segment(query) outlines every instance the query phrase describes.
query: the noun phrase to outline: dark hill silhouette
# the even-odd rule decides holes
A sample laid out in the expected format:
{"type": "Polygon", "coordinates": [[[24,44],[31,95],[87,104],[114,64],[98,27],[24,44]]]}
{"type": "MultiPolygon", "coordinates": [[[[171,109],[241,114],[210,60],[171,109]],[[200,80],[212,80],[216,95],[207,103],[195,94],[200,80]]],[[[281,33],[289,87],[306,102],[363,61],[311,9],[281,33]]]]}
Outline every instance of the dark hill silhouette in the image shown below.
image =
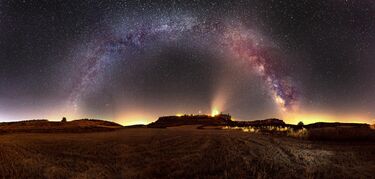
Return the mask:
{"type": "Polygon", "coordinates": [[[0,133],[24,132],[40,132],[44,133],[44,132],[48,133],[55,132],[87,132],[108,131],[118,129],[124,127],[119,124],[112,122],[102,120],[94,119],[82,119],[70,121],[62,122],[53,121],[49,121],[45,119],[35,119],[37,120],[32,120],[13,122],[6,122],[0,123],[0,133]]]}
{"type": "Polygon", "coordinates": [[[251,121],[235,121],[235,126],[243,127],[248,126],[280,126],[286,126],[286,123],[282,120],[274,118],[270,118],[270,119],[259,120],[251,121]]]}
{"type": "Polygon", "coordinates": [[[186,125],[194,125],[215,126],[236,126],[241,127],[252,126],[256,127],[265,126],[286,126],[285,122],[282,120],[273,118],[269,119],[252,121],[233,121],[231,120],[231,116],[228,114],[220,114],[215,116],[205,115],[194,115],[172,116],[167,116],[161,117],[156,121],[148,125],[148,127],[155,128],[161,128],[177,126],[186,125]]]}
{"type": "Polygon", "coordinates": [[[219,125],[228,125],[232,123],[231,116],[226,114],[220,114],[215,116],[203,115],[193,115],[173,116],[165,116],[161,117],[156,121],[148,125],[148,127],[155,128],[161,128],[177,126],[188,125],[210,125],[214,126],[219,125]]]}
{"type": "Polygon", "coordinates": [[[318,122],[316,123],[309,124],[304,126],[307,128],[313,128],[330,127],[364,127],[369,128],[370,126],[369,124],[361,123],[348,123],[332,122],[318,122]]]}
{"type": "Polygon", "coordinates": [[[332,123],[324,122],[319,122],[311,124],[305,125],[304,126],[302,122],[298,125],[290,124],[286,124],[283,120],[274,118],[266,119],[262,120],[248,121],[232,121],[230,114],[220,114],[215,116],[205,115],[194,115],[172,116],[165,116],[161,117],[156,121],[151,123],[146,127],[155,128],[162,128],[178,126],[187,125],[215,126],[220,126],[243,127],[260,127],[267,126],[284,127],[288,127],[297,130],[304,128],[311,130],[311,129],[334,128],[340,128],[344,127],[352,129],[353,128],[358,128],[358,130],[375,128],[375,127],[368,124],[354,123],[348,123],[330,122],[332,123]]]}

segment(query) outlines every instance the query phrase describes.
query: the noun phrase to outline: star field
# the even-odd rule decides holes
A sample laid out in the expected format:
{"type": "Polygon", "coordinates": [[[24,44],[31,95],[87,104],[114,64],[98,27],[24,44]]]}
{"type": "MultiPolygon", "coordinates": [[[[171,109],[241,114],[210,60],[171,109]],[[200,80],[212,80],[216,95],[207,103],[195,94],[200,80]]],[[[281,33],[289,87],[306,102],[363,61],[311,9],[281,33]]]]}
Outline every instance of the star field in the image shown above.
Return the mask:
{"type": "Polygon", "coordinates": [[[65,115],[71,118],[85,117],[109,119],[123,123],[134,120],[150,122],[161,115],[181,113],[209,113],[212,108],[231,113],[235,118],[243,120],[276,117],[295,122],[315,116],[329,116],[327,120],[356,121],[374,122],[375,78],[374,66],[375,3],[368,1],[327,0],[323,1],[261,1],[255,0],[231,2],[225,1],[114,1],[110,2],[90,1],[70,2],[32,1],[0,1],[0,47],[0,121],[36,118],[47,118],[58,119],[65,115]]]}

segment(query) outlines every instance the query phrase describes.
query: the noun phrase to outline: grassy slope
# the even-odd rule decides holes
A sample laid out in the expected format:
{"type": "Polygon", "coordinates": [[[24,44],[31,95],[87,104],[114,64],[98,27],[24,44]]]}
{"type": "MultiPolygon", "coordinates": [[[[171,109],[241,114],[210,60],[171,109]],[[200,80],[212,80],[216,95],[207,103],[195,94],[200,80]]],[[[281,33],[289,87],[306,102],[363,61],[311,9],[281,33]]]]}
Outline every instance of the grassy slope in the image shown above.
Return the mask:
{"type": "Polygon", "coordinates": [[[370,177],[375,169],[375,144],[354,143],[350,144],[319,143],[297,139],[247,133],[230,130],[196,130],[193,126],[164,129],[124,129],[111,132],[70,134],[12,134],[0,135],[0,177],[31,178],[57,178],[68,177],[79,178],[106,177],[110,178],[151,177],[171,177],[175,178],[208,177],[240,178],[249,177],[327,177],[331,178],[350,177],[370,177]]]}

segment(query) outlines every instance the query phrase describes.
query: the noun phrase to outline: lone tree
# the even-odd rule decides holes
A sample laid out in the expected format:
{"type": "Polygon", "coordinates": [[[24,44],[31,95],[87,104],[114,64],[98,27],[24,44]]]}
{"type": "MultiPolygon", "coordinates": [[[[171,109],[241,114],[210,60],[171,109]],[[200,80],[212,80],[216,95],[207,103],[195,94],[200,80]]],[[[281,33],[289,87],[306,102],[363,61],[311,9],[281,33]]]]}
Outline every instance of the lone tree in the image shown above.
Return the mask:
{"type": "Polygon", "coordinates": [[[304,126],[304,123],[301,121],[296,125],[300,126],[304,126]]]}
{"type": "Polygon", "coordinates": [[[67,122],[67,121],[66,117],[63,117],[61,121],[62,122],[67,122]]]}

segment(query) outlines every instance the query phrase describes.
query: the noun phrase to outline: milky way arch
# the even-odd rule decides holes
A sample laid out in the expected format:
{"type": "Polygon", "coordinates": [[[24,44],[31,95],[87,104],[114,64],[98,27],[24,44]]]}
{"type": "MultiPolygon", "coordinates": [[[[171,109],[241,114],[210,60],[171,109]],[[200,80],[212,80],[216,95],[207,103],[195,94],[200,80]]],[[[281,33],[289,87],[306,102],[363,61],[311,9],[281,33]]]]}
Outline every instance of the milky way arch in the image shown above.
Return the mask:
{"type": "Polygon", "coordinates": [[[142,49],[149,43],[162,42],[170,42],[187,38],[193,38],[198,43],[207,44],[208,48],[215,48],[236,59],[246,61],[252,69],[256,71],[267,86],[268,91],[281,110],[291,110],[295,105],[297,101],[297,97],[296,88],[283,72],[282,74],[274,61],[268,54],[268,49],[271,44],[262,38],[262,36],[247,28],[239,24],[234,24],[218,21],[200,20],[196,18],[183,16],[174,18],[163,18],[145,23],[136,22],[130,26],[121,26],[112,32],[101,36],[95,40],[94,44],[85,56],[81,64],[79,76],[75,81],[69,97],[69,104],[77,108],[79,99],[90,90],[95,89],[95,84],[98,83],[97,79],[105,73],[105,69],[116,59],[113,56],[120,53],[130,53],[135,50],[142,49]]]}

